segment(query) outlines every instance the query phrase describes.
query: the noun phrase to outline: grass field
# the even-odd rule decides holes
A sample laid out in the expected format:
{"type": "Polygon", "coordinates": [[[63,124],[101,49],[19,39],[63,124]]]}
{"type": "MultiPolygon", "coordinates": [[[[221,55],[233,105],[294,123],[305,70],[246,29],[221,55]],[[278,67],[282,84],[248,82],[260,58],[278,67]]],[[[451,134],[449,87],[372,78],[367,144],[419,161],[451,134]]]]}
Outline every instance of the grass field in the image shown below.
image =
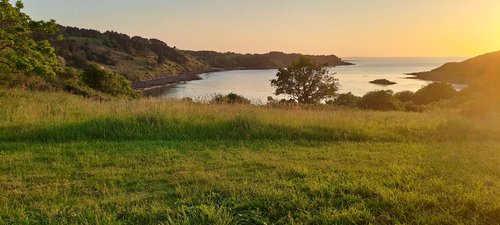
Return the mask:
{"type": "Polygon", "coordinates": [[[208,105],[174,101],[148,100],[97,102],[65,94],[28,92],[16,90],[0,90],[0,223],[9,224],[274,224],[500,224],[500,116],[494,115],[471,117],[450,110],[438,110],[422,113],[392,112],[374,112],[329,108],[280,108],[239,105],[208,105]]]}

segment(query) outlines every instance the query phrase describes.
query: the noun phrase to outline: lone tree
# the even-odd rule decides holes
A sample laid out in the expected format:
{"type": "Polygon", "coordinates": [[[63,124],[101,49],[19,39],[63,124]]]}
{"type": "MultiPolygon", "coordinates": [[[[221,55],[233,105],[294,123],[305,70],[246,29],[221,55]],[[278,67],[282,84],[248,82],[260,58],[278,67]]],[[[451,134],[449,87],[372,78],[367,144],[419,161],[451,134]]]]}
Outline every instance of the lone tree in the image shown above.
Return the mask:
{"type": "Polygon", "coordinates": [[[285,94],[291,97],[295,101],[302,104],[317,104],[324,100],[334,99],[338,90],[338,85],[337,81],[329,72],[327,64],[317,64],[311,59],[302,56],[298,61],[292,63],[286,68],[281,68],[277,74],[277,79],[271,80],[271,85],[276,88],[275,95],[280,95],[285,94]]]}

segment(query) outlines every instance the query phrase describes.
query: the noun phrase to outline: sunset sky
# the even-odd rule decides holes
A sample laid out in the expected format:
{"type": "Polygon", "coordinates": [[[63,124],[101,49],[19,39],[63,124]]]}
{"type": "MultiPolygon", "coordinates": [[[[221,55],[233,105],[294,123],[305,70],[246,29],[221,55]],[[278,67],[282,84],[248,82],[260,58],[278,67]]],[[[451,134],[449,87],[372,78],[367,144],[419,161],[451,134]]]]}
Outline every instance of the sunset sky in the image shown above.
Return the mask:
{"type": "Polygon", "coordinates": [[[181,49],[229,51],[244,53],[262,53],[272,51],[278,51],[314,54],[335,54],[343,57],[358,56],[472,56],[493,51],[500,50],[500,0],[319,0],[149,0],[24,0],[26,12],[38,20],[56,19],[59,24],[96,29],[101,31],[112,30],[127,34],[160,39],[181,49]]]}

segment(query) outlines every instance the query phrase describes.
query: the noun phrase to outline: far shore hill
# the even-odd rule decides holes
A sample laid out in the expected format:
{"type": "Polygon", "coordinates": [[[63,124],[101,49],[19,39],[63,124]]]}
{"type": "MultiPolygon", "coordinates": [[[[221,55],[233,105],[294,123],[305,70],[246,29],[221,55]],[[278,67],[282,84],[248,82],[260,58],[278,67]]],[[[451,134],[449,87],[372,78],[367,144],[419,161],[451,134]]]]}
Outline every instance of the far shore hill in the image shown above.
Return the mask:
{"type": "Polygon", "coordinates": [[[64,39],[53,42],[58,55],[65,65],[83,69],[91,63],[100,65],[124,76],[131,81],[134,89],[143,89],[175,83],[199,79],[198,74],[227,70],[266,69],[275,69],[285,67],[302,56],[312,57],[316,62],[328,64],[330,66],[352,65],[352,63],[346,62],[334,55],[314,55],[290,54],[279,52],[272,52],[264,54],[242,54],[230,52],[223,53],[212,51],[200,51],[180,50],[157,39],[149,39],[137,36],[131,37],[127,35],[112,31],[101,32],[96,30],[72,27],[60,26],[64,39]]]}
{"type": "Polygon", "coordinates": [[[495,52],[489,53],[482,55],[460,62],[447,63],[440,67],[430,71],[413,73],[408,75],[413,75],[418,79],[445,82],[469,84],[481,83],[500,84],[500,50],[495,52]]]}

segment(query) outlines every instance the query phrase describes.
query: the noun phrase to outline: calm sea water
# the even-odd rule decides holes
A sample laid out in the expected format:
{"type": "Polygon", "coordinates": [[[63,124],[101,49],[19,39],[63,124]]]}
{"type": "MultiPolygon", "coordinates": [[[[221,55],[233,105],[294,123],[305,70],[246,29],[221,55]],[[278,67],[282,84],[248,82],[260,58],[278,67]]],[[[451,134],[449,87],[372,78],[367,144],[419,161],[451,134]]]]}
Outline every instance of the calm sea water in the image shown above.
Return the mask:
{"type": "MultiPolygon", "coordinates": [[[[410,76],[405,73],[428,71],[438,67],[447,62],[456,62],[463,61],[465,58],[348,58],[344,60],[357,64],[350,66],[342,66],[330,68],[330,72],[339,80],[340,88],[340,93],[345,93],[350,92],[356,95],[361,96],[370,91],[377,90],[392,90],[396,92],[408,90],[415,91],[428,84],[429,82],[416,79],[408,79],[410,76]],[[398,83],[390,86],[379,85],[368,83],[376,79],[386,79],[398,83]]],[[[178,98],[189,97],[198,100],[204,100],[208,99],[215,94],[223,94],[236,93],[250,99],[256,103],[262,103],[266,102],[268,96],[273,96],[274,89],[270,85],[270,80],[276,77],[277,70],[241,70],[239,71],[227,71],[204,74],[200,75],[203,80],[192,81],[160,88],[149,90],[146,94],[157,97],[178,98]]],[[[463,87],[462,85],[456,85],[457,89],[463,87]]]]}

